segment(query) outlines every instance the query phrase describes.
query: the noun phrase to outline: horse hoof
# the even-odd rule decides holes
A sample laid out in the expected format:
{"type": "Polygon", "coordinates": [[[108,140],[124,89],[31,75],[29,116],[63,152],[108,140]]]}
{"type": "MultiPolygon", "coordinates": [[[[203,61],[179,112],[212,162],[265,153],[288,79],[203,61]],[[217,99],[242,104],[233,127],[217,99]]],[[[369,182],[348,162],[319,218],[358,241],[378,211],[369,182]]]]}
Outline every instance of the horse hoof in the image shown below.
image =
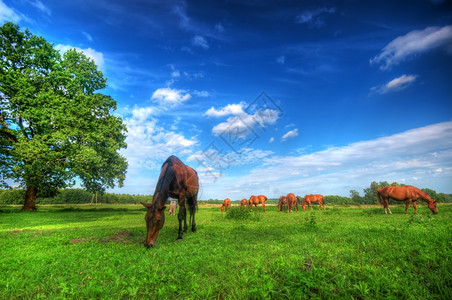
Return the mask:
{"type": "Polygon", "coordinates": [[[183,241],[183,238],[177,238],[177,242],[178,240],[179,242],[183,241]]]}
{"type": "Polygon", "coordinates": [[[192,228],[192,232],[197,232],[197,228],[192,228]]]}

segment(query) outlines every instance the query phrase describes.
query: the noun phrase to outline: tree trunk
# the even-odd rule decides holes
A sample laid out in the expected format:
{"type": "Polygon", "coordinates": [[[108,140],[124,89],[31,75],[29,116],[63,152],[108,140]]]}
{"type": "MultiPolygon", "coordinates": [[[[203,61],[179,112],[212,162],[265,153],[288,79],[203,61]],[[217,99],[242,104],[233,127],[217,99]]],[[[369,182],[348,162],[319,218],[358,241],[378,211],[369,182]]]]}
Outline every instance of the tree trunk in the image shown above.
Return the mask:
{"type": "Polygon", "coordinates": [[[36,187],[31,186],[27,186],[26,194],[25,197],[25,201],[21,211],[37,211],[35,203],[36,197],[38,190],[36,187]]]}

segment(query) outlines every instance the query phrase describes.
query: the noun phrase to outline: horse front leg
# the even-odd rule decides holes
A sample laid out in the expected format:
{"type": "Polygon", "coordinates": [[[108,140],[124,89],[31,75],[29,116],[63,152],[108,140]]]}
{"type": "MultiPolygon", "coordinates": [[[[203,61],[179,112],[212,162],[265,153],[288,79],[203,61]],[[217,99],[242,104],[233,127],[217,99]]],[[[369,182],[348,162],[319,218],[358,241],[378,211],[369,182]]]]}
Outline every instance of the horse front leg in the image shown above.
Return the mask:
{"type": "Polygon", "coordinates": [[[181,241],[183,240],[183,233],[185,233],[187,229],[186,216],[186,210],[185,203],[184,205],[180,205],[179,210],[178,216],[179,224],[179,229],[177,241],[181,241]],[[184,221],[184,230],[182,227],[182,221],[184,221]]]}
{"type": "Polygon", "coordinates": [[[407,214],[407,211],[411,202],[411,200],[406,200],[405,207],[405,214],[407,214]]]}
{"type": "Polygon", "coordinates": [[[413,205],[415,213],[416,215],[417,213],[417,201],[413,201],[413,205]]]}

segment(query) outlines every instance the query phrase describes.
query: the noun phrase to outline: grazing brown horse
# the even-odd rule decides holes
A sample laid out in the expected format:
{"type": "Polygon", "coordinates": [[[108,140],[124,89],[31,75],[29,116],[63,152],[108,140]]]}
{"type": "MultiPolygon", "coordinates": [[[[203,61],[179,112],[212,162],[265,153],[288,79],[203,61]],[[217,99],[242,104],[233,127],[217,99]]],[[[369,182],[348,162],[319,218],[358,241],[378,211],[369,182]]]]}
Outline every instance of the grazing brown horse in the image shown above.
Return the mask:
{"type": "Polygon", "coordinates": [[[152,203],[141,203],[148,209],[145,218],[147,225],[147,232],[146,239],[144,243],[145,247],[154,247],[160,229],[164,226],[165,216],[164,211],[166,207],[165,204],[169,197],[178,199],[179,207],[178,219],[179,221],[179,230],[177,240],[181,241],[183,235],[188,229],[186,217],[186,199],[190,215],[190,221],[192,228],[192,232],[196,232],[195,213],[197,206],[197,198],[199,187],[199,179],[196,171],[190,167],[186,165],[176,157],[172,155],[166,160],[162,166],[161,171],[155,190],[152,203]],[[182,221],[184,221],[184,227],[182,230],[182,221]]]}
{"type": "Polygon", "coordinates": [[[438,212],[436,205],[436,200],[434,200],[423,191],[413,186],[407,186],[402,186],[398,187],[394,186],[390,186],[378,188],[376,192],[377,198],[380,204],[383,205],[386,215],[388,210],[391,215],[392,213],[389,208],[388,203],[389,198],[399,201],[406,201],[405,206],[405,214],[407,214],[407,209],[412,201],[415,213],[417,213],[417,205],[416,200],[421,199],[428,203],[428,208],[434,213],[432,214],[437,214],[438,212]]]}
{"type": "Polygon", "coordinates": [[[246,198],[245,198],[241,200],[241,209],[245,208],[248,204],[247,202],[248,202],[246,198]]]}
{"type": "Polygon", "coordinates": [[[287,198],[288,212],[292,212],[292,206],[296,207],[295,208],[295,211],[298,211],[297,204],[297,200],[296,196],[292,193],[288,193],[286,197],[287,198]]]}
{"type": "Polygon", "coordinates": [[[280,196],[278,206],[278,211],[280,211],[284,209],[285,212],[287,209],[287,197],[283,196],[280,196]]]}
{"type": "Polygon", "coordinates": [[[224,209],[226,213],[229,206],[230,208],[231,202],[232,201],[228,198],[226,198],[223,202],[222,206],[221,207],[221,211],[222,213],[224,209]]]}
{"type": "Polygon", "coordinates": [[[321,210],[321,206],[323,206],[324,211],[325,209],[324,200],[324,196],[319,194],[316,194],[312,195],[306,195],[303,200],[302,207],[303,211],[307,210],[306,209],[306,204],[307,202],[312,212],[312,207],[311,203],[314,202],[318,202],[319,210],[319,211],[321,210]]]}
{"type": "Polygon", "coordinates": [[[265,202],[267,199],[267,197],[263,195],[256,196],[252,195],[254,196],[251,196],[248,202],[248,205],[252,212],[253,210],[252,204],[253,205],[254,205],[259,212],[259,210],[257,206],[258,204],[262,204],[263,208],[264,208],[264,212],[266,212],[265,206],[265,202]]]}

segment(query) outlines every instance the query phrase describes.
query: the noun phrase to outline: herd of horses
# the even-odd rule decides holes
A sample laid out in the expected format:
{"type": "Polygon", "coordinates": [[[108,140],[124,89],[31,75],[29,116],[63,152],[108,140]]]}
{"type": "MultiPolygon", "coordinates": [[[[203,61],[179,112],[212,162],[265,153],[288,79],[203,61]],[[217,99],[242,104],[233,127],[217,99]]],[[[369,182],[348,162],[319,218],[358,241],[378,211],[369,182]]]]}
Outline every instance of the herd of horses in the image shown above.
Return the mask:
{"type": "MultiPolygon", "coordinates": [[[[152,203],[141,203],[147,210],[145,217],[147,232],[144,244],[145,248],[154,247],[160,230],[163,226],[165,221],[165,216],[164,212],[168,198],[172,198],[177,199],[179,207],[178,215],[179,227],[177,240],[181,242],[184,233],[188,230],[187,221],[187,207],[189,214],[189,223],[191,226],[192,232],[196,232],[195,213],[197,209],[197,200],[199,188],[199,178],[197,172],[192,168],[186,165],[176,156],[172,155],[163,163],[159,177],[156,186],[152,203]]],[[[385,213],[393,214],[389,208],[388,203],[389,198],[399,201],[405,201],[405,215],[410,204],[413,203],[415,213],[417,213],[417,207],[416,200],[421,199],[427,202],[429,208],[434,214],[438,213],[436,200],[434,200],[421,190],[413,186],[403,186],[399,187],[391,186],[377,189],[376,193],[378,201],[384,208],[385,213]]],[[[298,207],[300,200],[292,192],[279,198],[278,211],[284,210],[289,212],[298,211],[298,207]]],[[[265,202],[268,198],[263,195],[256,196],[252,195],[248,200],[245,198],[241,200],[241,207],[253,210],[253,204],[258,211],[258,205],[262,204],[265,213],[265,202]]],[[[312,211],[312,202],[318,202],[319,210],[322,206],[325,211],[324,196],[318,195],[306,195],[303,199],[302,204],[303,212],[306,208],[307,203],[312,211]]],[[[226,211],[231,204],[230,198],[226,198],[223,202],[221,209],[226,211]]],[[[172,204],[171,210],[174,214],[175,207],[172,204]]]]}
{"type": "MultiPolygon", "coordinates": [[[[297,197],[292,193],[290,193],[285,196],[280,196],[278,204],[278,212],[283,211],[287,212],[298,211],[298,205],[302,205],[303,212],[306,210],[306,203],[312,211],[312,202],[317,202],[319,206],[319,211],[322,206],[325,211],[324,196],[318,194],[314,195],[307,195],[303,198],[297,197]]],[[[253,212],[253,204],[259,212],[259,209],[257,205],[261,204],[266,213],[265,202],[268,198],[264,195],[256,196],[252,195],[249,200],[245,198],[241,200],[240,205],[242,209],[248,208],[253,212]]],[[[231,205],[231,201],[229,198],[225,198],[221,206],[221,212],[226,211],[231,205]]]]}

